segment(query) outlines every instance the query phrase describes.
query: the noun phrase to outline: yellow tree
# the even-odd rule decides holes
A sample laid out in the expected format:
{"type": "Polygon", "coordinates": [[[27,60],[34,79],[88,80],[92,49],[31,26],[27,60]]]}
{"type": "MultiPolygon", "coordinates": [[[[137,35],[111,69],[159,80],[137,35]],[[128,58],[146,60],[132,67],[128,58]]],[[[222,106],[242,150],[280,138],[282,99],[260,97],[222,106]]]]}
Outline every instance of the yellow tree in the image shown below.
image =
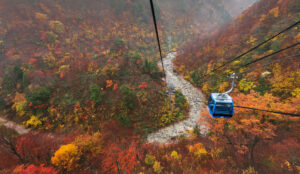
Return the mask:
{"type": "Polygon", "coordinates": [[[52,164],[64,171],[69,171],[73,170],[79,166],[78,161],[79,163],[80,155],[81,155],[79,150],[77,146],[73,144],[66,144],[68,145],[63,145],[56,151],[54,155],[51,159],[52,164]]]}
{"type": "Polygon", "coordinates": [[[16,93],[16,94],[13,100],[14,104],[13,103],[12,109],[16,110],[18,116],[22,116],[25,115],[25,111],[26,103],[27,102],[24,94],[22,93],[16,93]]]}
{"type": "Polygon", "coordinates": [[[74,144],[78,147],[78,149],[82,155],[81,156],[81,160],[85,161],[86,164],[91,168],[92,163],[99,161],[97,159],[99,156],[101,152],[102,148],[102,135],[98,132],[91,135],[81,135],[77,137],[73,143],[74,144]]]}

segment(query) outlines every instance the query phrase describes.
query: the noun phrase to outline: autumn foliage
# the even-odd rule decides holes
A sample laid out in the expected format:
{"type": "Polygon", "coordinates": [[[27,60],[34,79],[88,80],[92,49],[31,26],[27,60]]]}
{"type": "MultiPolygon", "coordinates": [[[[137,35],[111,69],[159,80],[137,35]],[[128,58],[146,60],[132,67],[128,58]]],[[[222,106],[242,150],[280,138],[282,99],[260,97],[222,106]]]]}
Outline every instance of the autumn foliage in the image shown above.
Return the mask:
{"type": "Polygon", "coordinates": [[[58,174],[58,173],[54,168],[50,167],[46,167],[43,165],[38,166],[32,165],[27,166],[21,165],[19,166],[18,166],[14,169],[13,174],[58,174]]]}
{"type": "MultiPolygon", "coordinates": [[[[145,139],[152,132],[186,118],[189,112],[189,102],[179,89],[175,91],[170,104],[165,81],[163,71],[158,64],[157,44],[148,1],[124,0],[40,0],[6,1],[2,0],[0,4],[0,93],[0,115],[28,128],[29,132],[20,135],[0,124],[0,173],[33,174],[84,173],[131,173],[146,174],[239,173],[245,174],[266,173],[300,173],[300,119],[272,113],[235,108],[235,116],[230,119],[212,119],[205,107],[202,111],[199,124],[207,127],[206,132],[199,127],[189,130],[190,137],[177,137],[168,144],[148,144],[145,139]]],[[[263,62],[258,62],[253,66],[245,68],[244,64],[300,41],[299,27],[294,28],[245,56],[218,71],[211,71],[216,67],[254,46],[299,19],[299,2],[295,0],[260,0],[235,19],[230,18],[229,1],[219,0],[203,2],[192,0],[164,0],[155,4],[163,52],[177,51],[179,55],[175,60],[175,71],[201,89],[207,97],[212,92],[225,92],[230,86],[227,76],[235,72],[242,72],[288,55],[297,54],[297,47],[281,53],[263,62]]],[[[300,114],[300,80],[299,63],[296,58],[266,66],[241,76],[236,81],[237,86],[231,94],[235,105],[300,114]]]]}

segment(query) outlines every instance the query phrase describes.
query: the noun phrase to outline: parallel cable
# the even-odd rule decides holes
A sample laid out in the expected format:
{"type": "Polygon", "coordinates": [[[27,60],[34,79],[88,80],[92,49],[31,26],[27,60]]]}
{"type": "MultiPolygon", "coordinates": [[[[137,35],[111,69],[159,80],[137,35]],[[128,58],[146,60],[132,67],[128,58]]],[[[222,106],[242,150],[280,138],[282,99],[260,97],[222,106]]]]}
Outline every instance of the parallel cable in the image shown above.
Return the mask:
{"type": "Polygon", "coordinates": [[[298,42],[296,43],[291,45],[285,48],[279,50],[268,55],[262,57],[258,59],[255,59],[255,60],[248,63],[240,67],[245,67],[257,62],[267,58],[274,55],[284,51],[291,48],[295,47],[300,44],[300,42],[298,42]]]}
{"type": "MultiPolygon", "coordinates": [[[[282,52],[294,47],[298,46],[300,43],[300,42],[298,42],[296,43],[291,45],[285,48],[281,49],[277,51],[262,57],[254,60],[244,65],[243,65],[240,67],[238,68],[246,67],[252,64],[263,60],[267,58],[275,55],[282,52]]],[[[283,59],[287,59],[287,58],[299,56],[299,54],[295,54],[297,55],[293,55],[288,57],[281,58],[283,59]]],[[[235,73],[238,75],[244,74],[247,72],[243,72],[241,73],[235,73]]],[[[216,79],[211,79],[209,80],[204,81],[207,82],[209,82],[216,79]]],[[[264,65],[261,66],[266,66],[273,63],[268,63],[264,65]]],[[[258,69],[259,67],[256,68],[255,66],[255,69],[258,69]]]]}
{"type": "MultiPolygon", "coordinates": [[[[291,58],[295,57],[300,56],[300,53],[298,53],[296,54],[291,56],[285,57],[282,58],[268,63],[257,67],[255,67],[249,70],[245,71],[241,73],[239,73],[236,75],[240,75],[251,72],[252,71],[269,65],[274,63],[278,62],[291,58]]],[[[276,111],[266,110],[255,108],[248,107],[242,106],[234,106],[238,108],[249,109],[258,111],[262,111],[272,113],[278,114],[291,116],[294,117],[300,117],[300,114],[287,113],[283,112],[276,111]]],[[[248,66],[248,64],[252,64],[253,63],[249,63],[244,66],[248,66]]],[[[261,58],[260,60],[262,60],[261,58]]]]}
{"type": "Polygon", "coordinates": [[[299,24],[300,24],[300,20],[295,23],[289,26],[283,30],[278,33],[274,35],[268,39],[260,43],[247,51],[232,59],[224,63],[218,67],[213,69],[212,72],[213,72],[227,65],[228,64],[229,64],[245,55],[255,50],[266,43],[270,41],[276,37],[291,29],[295,27],[299,24]]]}
{"type": "Polygon", "coordinates": [[[160,56],[161,61],[164,74],[165,75],[166,75],[165,71],[164,66],[162,55],[162,51],[160,41],[158,30],[156,18],[155,11],[154,7],[153,0],[150,0],[152,15],[155,28],[156,36],[159,50],[160,56]]]}
{"type": "Polygon", "coordinates": [[[269,63],[256,67],[250,69],[246,71],[244,71],[240,73],[236,73],[236,75],[240,75],[248,73],[253,71],[257,69],[259,69],[272,64],[283,61],[284,60],[285,60],[299,56],[300,56],[300,53],[297,53],[297,54],[281,58],[277,60],[269,62],[269,63]]]}
{"type": "Polygon", "coordinates": [[[287,113],[283,112],[276,111],[266,110],[255,108],[240,106],[233,106],[238,108],[249,109],[258,111],[262,111],[272,113],[278,114],[291,116],[294,117],[300,117],[300,114],[287,113]]]}

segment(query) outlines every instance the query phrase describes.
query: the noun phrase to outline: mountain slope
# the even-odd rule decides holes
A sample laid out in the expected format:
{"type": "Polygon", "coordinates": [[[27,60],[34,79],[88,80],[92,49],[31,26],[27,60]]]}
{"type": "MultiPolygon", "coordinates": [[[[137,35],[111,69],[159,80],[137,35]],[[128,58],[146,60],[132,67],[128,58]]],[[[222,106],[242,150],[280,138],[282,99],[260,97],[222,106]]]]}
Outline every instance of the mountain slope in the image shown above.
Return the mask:
{"type": "MultiPolygon", "coordinates": [[[[218,67],[224,62],[229,60],[237,56],[292,24],[299,20],[299,3],[292,0],[287,1],[261,1],[246,11],[232,23],[223,28],[218,31],[212,32],[211,35],[204,36],[197,41],[187,44],[183,54],[178,57],[175,62],[179,71],[192,81],[195,84],[203,87],[204,92],[207,93],[214,91],[224,91],[224,88],[229,88],[229,84],[224,82],[227,76],[234,72],[239,72],[244,71],[240,67],[248,62],[286,47],[294,43],[299,42],[299,27],[295,27],[282,35],[274,39],[267,44],[236,61],[230,65],[215,73],[210,72],[214,67],[218,67]],[[209,74],[211,79],[215,79],[213,81],[201,78],[205,74],[209,74]]],[[[284,98],[293,97],[293,93],[295,93],[299,84],[289,85],[290,82],[298,79],[298,66],[297,59],[291,59],[290,61],[286,61],[281,64],[267,67],[255,72],[256,76],[249,74],[244,81],[255,83],[246,92],[253,89],[264,94],[268,89],[263,89],[263,84],[270,84],[272,94],[284,98]],[[282,85],[282,90],[278,90],[277,79],[281,78],[293,78],[285,81],[287,86],[282,85]],[[265,79],[261,79],[259,74],[265,71],[274,72],[265,79]],[[276,72],[279,67],[283,77],[277,77],[276,72]],[[256,89],[254,85],[258,87],[256,89]]],[[[272,57],[274,59],[297,53],[297,47],[272,57]]],[[[251,66],[258,66],[267,62],[263,61],[251,66]]],[[[245,92],[242,88],[243,84],[239,86],[241,92],[245,92]]]]}

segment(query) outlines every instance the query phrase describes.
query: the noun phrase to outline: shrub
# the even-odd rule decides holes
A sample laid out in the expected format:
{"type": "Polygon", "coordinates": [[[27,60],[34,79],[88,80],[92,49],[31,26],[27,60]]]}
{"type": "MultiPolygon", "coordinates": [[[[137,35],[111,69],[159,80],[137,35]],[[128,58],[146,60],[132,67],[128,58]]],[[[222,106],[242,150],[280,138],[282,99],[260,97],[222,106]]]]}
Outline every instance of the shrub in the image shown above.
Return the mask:
{"type": "Polygon", "coordinates": [[[38,127],[43,123],[38,119],[39,118],[35,116],[31,116],[31,118],[27,121],[26,122],[26,126],[30,127],[34,127],[34,128],[38,127]]]}
{"type": "Polygon", "coordinates": [[[121,48],[121,47],[125,46],[125,42],[121,39],[115,39],[115,45],[117,48],[121,48]]]}
{"type": "Polygon", "coordinates": [[[118,120],[123,126],[130,127],[131,125],[131,121],[129,117],[128,119],[128,116],[126,114],[122,113],[121,112],[118,116],[118,120]]]}
{"type": "Polygon", "coordinates": [[[13,68],[8,68],[6,74],[4,76],[3,83],[2,81],[3,89],[9,92],[16,88],[19,81],[22,80],[23,80],[23,72],[20,67],[16,66],[13,68]]]}
{"type": "Polygon", "coordinates": [[[22,83],[22,87],[25,88],[29,85],[29,83],[26,73],[23,73],[22,83]]]}
{"type": "Polygon", "coordinates": [[[65,28],[63,23],[59,21],[50,21],[49,24],[51,29],[55,31],[55,32],[59,34],[65,32],[65,28]]]}
{"type": "Polygon", "coordinates": [[[25,115],[25,111],[27,102],[24,94],[22,92],[21,94],[17,92],[15,95],[14,100],[13,98],[13,103],[14,103],[11,108],[16,110],[16,114],[20,116],[21,116],[25,115]]]}
{"type": "Polygon", "coordinates": [[[176,121],[176,117],[175,112],[174,112],[170,110],[168,111],[163,114],[162,115],[160,119],[161,125],[162,126],[164,126],[165,125],[173,122],[176,121]]]}
{"type": "Polygon", "coordinates": [[[74,98],[73,96],[68,93],[65,94],[65,95],[61,97],[61,104],[64,105],[74,105],[78,103],[79,103],[79,101],[75,99],[74,98]]]}
{"type": "Polygon", "coordinates": [[[98,132],[91,135],[81,135],[77,137],[73,143],[76,145],[82,154],[82,158],[88,162],[92,162],[101,152],[102,148],[102,135],[98,132]]]}
{"type": "Polygon", "coordinates": [[[187,101],[184,95],[180,92],[176,91],[175,94],[175,106],[180,108],[183,109],[187,102],[187,101]]]}
{"type": "Polygon", "coordinates": [[[101,103],[102,101],[102,94],[100,90],[100,88],[97,84],[93,83],[91,83],[89,88],[90,94],[90,95],[89,99],[97,104],[97,105],[101,103]]]}
{"type": "Polygon", "coordinates": [[[259,82],[255,89],[255,90],[261,94],[262,95],[263,95],[267,92],[271,90],[271,85],[269,81],[265,78],[261,77],[263,78],[260,78],[258,82],[259,82]]]}
{"type": "Polygon", "coordinates": [[[177,155],[179,154],[174,150],[175,151],[172,151],[171,155],[170,155],[172,159],[178,160],[181,159],[181,155],[177,155]]]}
{"type": "Polygon", "coordinates": [[[153,167],[155,173],[161,173],[163,168],[160,164],[160,162],[156,161],[155,160],[153,167]]]}
{"type": "Polygon", "coordinates": [[[0,111],[4,109],[6,105],[6,103],[3,98],[4,97],[0,96],[0,111]]]}
{"type": "Polygon", "coordinates": [[[199,86],[199,87],[203,85],[203,79],[201,75],[202,73],[203,75],[203,71],[193,71],[190,76],[191,76],[191,79],[193,83],[197,86],[199,86]]]}
{"type": "Polygon", "coordinates": [[[121,89],[122,94],[123,98],[122,102],[122,106],[126,109],[132,110],[134,107],[136,101],[136,97],[133,90],[129,89],[126,85],[122,85],[120,89],[121,89]]]}
{"type": "Polygon", "coordinates": [[[149,75],[153,74],[153,73],[158,71],[158,68],[156,62],[152,61],[150,61],[147,59],[145,59],[144,64],[144,65],[143,69],[144,73],[151,74],[149,75]]]}
{"type": "Polygon", "coordinates": [[[198,143],[193,145],[188,146],[188,149],[190,153],[191,153],[196,157],[200,159],[207,155],[208,152],[206,150],[202,143],[198,143]]]}
{"type": "Polygon", "coordinates": [[[239,83],[239,87],[241,91],[245,93],[249,93],[251,89],[257,88],[256,87],[256,86],[253,82],[249,82],[245,79],[242,79],[239,83]]]}
{"type": "Polygon", "coordinates": [[[145,158],[145,163],[149,165],[153,165],[154,164],[156,159],[155,156],[147,154],[145,158]]]}
{"type": "Polygon", "coordinates": [[[51,93],[49,88],[47,87],[41,87],[34,92],[33,93],[29,92],[26,93],[26,98],[29,104],[30,102],[30,105],[35,106],[41,105],[47,103],[50,98],[51,93]]]}
{"type": "Polygon", "coordinates": [[[58,36],[56,34],[52,32],[47,32],[46,34],[46,38],[47,42],[51,43],[55,43],[55,41],[56,41],[58,36]]]}

